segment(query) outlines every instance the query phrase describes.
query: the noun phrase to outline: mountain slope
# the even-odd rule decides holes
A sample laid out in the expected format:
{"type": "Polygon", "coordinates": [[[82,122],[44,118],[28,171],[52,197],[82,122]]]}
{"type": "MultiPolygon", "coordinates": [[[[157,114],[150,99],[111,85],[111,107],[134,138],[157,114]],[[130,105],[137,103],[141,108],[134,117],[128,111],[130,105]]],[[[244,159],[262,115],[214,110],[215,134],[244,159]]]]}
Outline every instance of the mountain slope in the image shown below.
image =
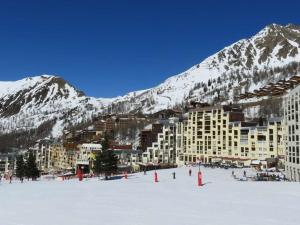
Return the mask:
{"type": "Polygon", "coordinates": [[[225,48],[184,72],[170,78],[153,88],[129,93],[124,96],[111,99],[100,99],[88,97],[82,92],[75,88],[60,77],[46,75],[28,78],[13,82],[0,82],[0,133],[9,133],[13,131],[21,131],[36,128],[48,121],[54,124],[51,135],[56,137],[61,134],[63,127],[80,123],[90,119],[99,113],[124,113],[133,112],[153,113],[166,108],[181,107],[188,101],[192,100],[223,103],[235,101],[235,97],[241,93],[253,90],[264,85],[268,82],[286,78],[300,72],[300,26],[290,24],[285,26],[270,24],[255,35],[247,39],[243,39],[225,48]]]}
{"type": "Polygon", "coordinates": [[[5,133],[12,131],[20,131],[35,128],[47,121],[55,121],[54,128],[52,134],[54,136],[59,136],[64,126],[82,122],[91,118],[109,104],[111,100],[91,98],[84,95],[84,93],[76,89],[61,78],[56,76],[43,75],[43,76],[32,77],[13,82],[0,82],[0,132],[5,133]]]}
{"type": "Polygon", "coordinates": [[[114,101],[114,106],[111,111],[132,111],[139,110],[148,113],[155,112],[165,108],[173,107],[185,101],[193,99],[203,101],[212,101],[219,96],[226,97],[224,100],[233,101],[233,92],[234,88],[239,86],[241,81],[246,81],[246,89],[254,89],[268,81],[262,79],[258,85],[253,82],[254,74],[264,71],[277,68],[282,68],[293,62],[300,62],[299,45],[300,47],[300,26],[290,24],[286,26],[271,24],[249,39],[243,39],[225,48],[184,72],[170,78],[161,84],[153,88],[141,92],[137,94],[131,93],[114,101]]]}

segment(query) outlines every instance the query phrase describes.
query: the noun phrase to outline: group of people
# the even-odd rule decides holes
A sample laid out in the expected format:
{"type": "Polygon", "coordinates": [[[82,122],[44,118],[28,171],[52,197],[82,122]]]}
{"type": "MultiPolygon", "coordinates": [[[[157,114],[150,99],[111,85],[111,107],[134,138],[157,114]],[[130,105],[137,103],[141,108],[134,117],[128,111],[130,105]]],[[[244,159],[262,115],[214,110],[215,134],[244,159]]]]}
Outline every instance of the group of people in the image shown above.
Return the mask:
{"type": "Polygon", "coordinates": [[[9,183],[12,183],[13,175],[11,174],[0,174],[0,182],[1,184],[2,180],[6,180],[4,179],[9,180],[9,183]]]}
{"type": "MultiPolygon", "coordinates": [[[[172,175],[173,179],[176,179],[176,172],[174,172],[176,171],[172,172],[172,175]]],[[[192,170],[190,168],[188,174],[189,172],[189,176],[193,175],[192,174],[192,170]]],[[[144,175],[148,174],[147,173],[147,171],[145,168],[144,170],[144,175]]]]}

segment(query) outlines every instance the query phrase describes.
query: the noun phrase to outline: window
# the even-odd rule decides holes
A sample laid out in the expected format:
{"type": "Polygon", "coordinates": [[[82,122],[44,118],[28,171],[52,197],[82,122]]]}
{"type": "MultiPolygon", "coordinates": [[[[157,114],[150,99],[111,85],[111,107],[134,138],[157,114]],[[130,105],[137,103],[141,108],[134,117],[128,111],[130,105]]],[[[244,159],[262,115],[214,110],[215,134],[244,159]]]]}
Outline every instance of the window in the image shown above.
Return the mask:
{"type": "Polygon", "coordinates": [[[257,139],[258,137],[258,141],[266,141],[266,136],[264,135],[258,135],[257,139]]]}

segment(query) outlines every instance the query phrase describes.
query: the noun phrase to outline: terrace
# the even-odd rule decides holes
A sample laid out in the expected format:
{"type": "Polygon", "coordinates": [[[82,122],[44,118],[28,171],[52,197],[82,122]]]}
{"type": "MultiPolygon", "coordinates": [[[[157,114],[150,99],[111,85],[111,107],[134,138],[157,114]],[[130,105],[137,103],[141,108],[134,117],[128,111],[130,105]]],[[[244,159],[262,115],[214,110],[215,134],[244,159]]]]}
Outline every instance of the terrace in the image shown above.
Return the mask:
{"type": "Polygon", "coordinates": [[[288,80],[280,80],[276,83],[270,83],[263,87],[259,89],[254,90],[253,93],[249,92],[242,94],[238,97],[239,100],[248,99],[256,97],[258,98],[268,96],[281,96],[283,95],[289,90],[300,84],[300,76],[297,75],[292,77],[288,80]]]}

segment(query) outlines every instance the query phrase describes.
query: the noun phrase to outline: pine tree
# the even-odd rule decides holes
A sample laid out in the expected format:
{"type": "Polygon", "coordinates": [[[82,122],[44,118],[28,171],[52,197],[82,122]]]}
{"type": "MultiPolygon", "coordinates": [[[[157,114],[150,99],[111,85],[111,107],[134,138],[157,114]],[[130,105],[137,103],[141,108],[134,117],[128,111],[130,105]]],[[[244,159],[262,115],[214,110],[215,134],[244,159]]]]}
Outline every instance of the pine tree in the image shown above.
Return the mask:
{"type": "Polygon", "coordinates": [[[107,180],[110,175],[116,173],[117,171],[118,158],[117,157],[113,152],[113,150],[104,150],[102,154],[103,154],[103,171],[105,175],[105,179],[107,180]]]}
{"type": "Polygon", "coordinates": [[[210,79],[208,81],[208,87],[210,87],[212,83],[210,79]]]}
{"type": "Polygon", "coordinates": [[[29,153],[29,156],[27,160],[25,174],[28,179],[31,178],[32,180],[36,180],[40,175],[40,173],[37,167],[35,159],[33,154],[31,150],[29,153]]]}
{"type": "Polygon", "coordinates": [[[25,163],[23,157],[23,155],[19,155],[17,158],[16,163],[16,176],[22,180],[24,178],[25,174],[25,163]]]}
{"type": "Polygon", "coordinates": [[[109,149],[109,139],[108,134],[105,134],[104,140],[103,140],[101,144],[102,146],[102,151],[104,151],[108,149],[109,149]]]}
{"type": "Polygon", "coordinates": [[[118,158],[116,156],[111,149],[110,151],[109,148],[109,140],[107,135],[106,135],[102,143],[102,151],[97,154],[96,159],[94,165],[94,171],[98,174],[104,173],[105,175],[105,179],[107,180],[110,175],[116,173],[117,171],[118,158]]]}
{"type": "Polygon", "coordinates": [[[102,152],[98,152],[96,156],[96,158],[94,164],[94,172],[99,176],[102,172],[103,174],[104,169],[103,171],[103,156],[102,152]]]}

